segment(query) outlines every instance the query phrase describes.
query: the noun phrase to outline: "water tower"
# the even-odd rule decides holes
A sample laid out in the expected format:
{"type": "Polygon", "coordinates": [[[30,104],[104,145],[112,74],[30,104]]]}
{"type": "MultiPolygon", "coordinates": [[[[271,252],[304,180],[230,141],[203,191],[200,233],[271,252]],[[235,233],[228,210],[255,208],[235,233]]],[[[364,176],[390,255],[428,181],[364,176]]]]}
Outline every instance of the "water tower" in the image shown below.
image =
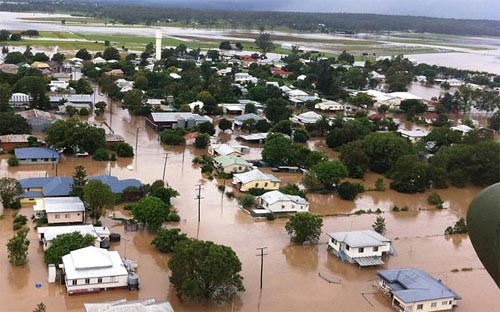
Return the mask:
{"type": "Polygon", "coordinates": [[[161,53],[162,47],[161,49],[162,41],[162,34],[161,30],[157,30],[156,33],[156,53],[155,58],[158,62],[161,58],[161,53]]]}

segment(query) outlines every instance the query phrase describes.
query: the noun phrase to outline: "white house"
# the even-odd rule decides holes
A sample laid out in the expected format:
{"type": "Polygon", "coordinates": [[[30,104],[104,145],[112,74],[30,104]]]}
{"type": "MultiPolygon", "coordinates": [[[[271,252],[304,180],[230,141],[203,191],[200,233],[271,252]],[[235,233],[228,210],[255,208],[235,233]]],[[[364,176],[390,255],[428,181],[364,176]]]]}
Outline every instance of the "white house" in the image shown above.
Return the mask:
{"type": "Polygon", "coordinates": [[[241,127],[246,120],[248,120],[252,119],[256,122],[260,121],[261,120],[265,120],[265,118],[258,115],[254,113],[250,113],[242,115],[241,115],[234,118],[234,125],[240,127],[241,127]]]}
{"type": "Polygon", "coordinates": [[[31,102],[31,96],[27,94],[23,93],[13,93],[10,98],[9,100],[9,104],[11,107],[18,108],[25,107],[29,107],[31,102]]]}
{"type": "Polygon", "coordinates": [[[343,111],[344,109],[344,105],[340,103],[333,101],[325,101],[315,104],[315,108],[316,110],[327,111],[334,111],[332,112],[339,111],[343,111]]]}
{"type": "Polygon", "coordinates": [[[445,285],[441,280],[437,280],[425,272],[419,269],[408,268],[406,269],[382,270],[377,272],[378,278],[376,285],[383,293],[391,298],[392,307],[399,312],[426,312],[450,310],[456,305],[457,300],[462,298],[445,285]]]}
{"type": "Polygon", "coordinates": [[[170,77],[173,79],[177,80],[182,78],[181,75],[180,75],[176,73],[170,73],[169,76],[170,77]]]}
{"type": "Polygon", "coordinates": [[[53,239],[60,235],[65,234],[76,232],[80,233],[82,236],[89,235],[95,237],[95,241],[94,246],[99,247],[102,240],[109,238],[110,232],[107,227],[95,227],[92,225],[85,224],[87,225],[53,226],[47,227],[37,227],[38,237],[39,241],[43,244],[43,249],[46,250],[50,247],[53,239]]]}
{"type": "Polygon", "coordinates": [[[247,172],[234,174],[232,184],[236,186],[240,191],[245,192],[252,188],[260,188],[270,190],[278,190],[280,186],[281,182],[278,178],[271,174],[264,173],[257,169],[255,169],[247,172]]]}
{"type": "Polygon", "coordinates": [[[397,132],[403,137],[407,138],[412,142],[414,143],[420,140],[429,134],[429,132],[425,130],[421,129],[411,130],[402,129],[398,129],[397,132]]]}
{"type": "Polygon", "coordinates": [[[262,195],[258,197],[258,205],[264,209],[268,210],[274,213],[285,212],[304,212],[309,211],[309,203],[303,198],[299,196],[285,194],[277,190],[273,191],[267,192],[262,195]]]}
{"type": "Polygon", "coordinates": [[[35,218],[38,219],[45,215],[47,216],[48,224],[69,223],[83,223],[85,219],[85,208],[84,204],[79,197],[50,197],[48,198],[37,199],[33,208],[35,214],[35,218]]]}
{"type": "Polygon", "coordinates": [[[153,298],[148,299],[143,299],[128,301],[125,299],[114,300],[112,301],[100,302],[84,303],[85,312],[152,312],[174,312],[174,311],[171,305],[168,301],[158,301],[153,298]]]}
{"type": "Polygon", "coordinates": [[[340,232],[328,233],[329,238],[328,249],[331,249],[333,254],[340,258],[342,261],[346,261],[350,263],[357,263],[362,267],[367,266],[380,265],[384,263],[382,260],[382,256],[384,252],[391,252],[391,241],[387,238],[372,230],[366,230],[362,231],[340,232]]]}
{"type": "Polygon", "coordinates": [[[235,76],[235,82],[245,84],[250,82],[254,84],[257,84],[258,80],[259,79],[250,75],[251,74],[240,72],[242,73],[236,73],[235,76]]]}
{"type": "Polygon", "coordinates": [[[297,122],[301,124],[314,124],[318,121],[321,120],[322,116],[316,112],[310,111],[294,116],[293,115],[290,119],[294,122],[297,122]]]}
{"type": "Polygon", "coordinates": [[[450,127],[451,130],[455,131],[459,131],[464,135],[469,132],[473,130],[474,129],[466,125],[457,125],[459,126],[450,127]]]}
{"type": "Polygon", "coordinates": [[[63,270],[65,274],[65,283],[67,291],[70,295],[78,293],[99,291],[102,289],[107,289],[128,286],[128,272],[118,252],[119,251],[110,251],[92,246],[87,247],[72,251],[68,254],[62,257],[63,266],[63,270]]]}
{"type": "Polygon", "coordinates": [[[229,155],[233,156],[237,156],[242,155],[242,152],[236,148],[230,145],[226,144],[210,144],[208,148],[208,152],[210,155],[219,156],[229,156],[229,155]]]}

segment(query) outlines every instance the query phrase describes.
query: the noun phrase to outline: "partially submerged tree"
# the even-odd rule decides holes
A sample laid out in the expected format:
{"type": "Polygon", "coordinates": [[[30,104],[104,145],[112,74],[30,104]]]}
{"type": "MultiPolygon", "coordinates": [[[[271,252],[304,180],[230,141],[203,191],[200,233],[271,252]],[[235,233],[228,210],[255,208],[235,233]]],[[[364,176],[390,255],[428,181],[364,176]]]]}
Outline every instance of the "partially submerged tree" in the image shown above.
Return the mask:
{"type": "Polygon", "coordinates": [[[242,282],[243,278],[240,274],[241,268],[241,263],[237,255],[230,247],[219,245],[209,241],[191,240],[181,240],[174,249],[173,255],[168,264],[172,272],[170,281],[177,291],[178,296],[183,299],[196,302],[203,301],[212,301],[221,304],[230,300],[238,293],[245,290],[242,282]]]}
{"type": "Polygon", "coordinates": [[[22,193],[22,189],[20,183],[16,179],[12,178],[5,177],[0,179],[0,199],[2,203],[4,208],[12,208],[16,207],[16,197],[22,193]]]}
{"type": "Polygon", "coordinates": [[[180,229],[168,229],[161,228],[157,232],[155,237],[151,243],[156,249],[163,253],[169,253],[173,251],[175,247],[180,241],[188,239],[185,233],[181,233],[180,229]]]}
{"type": "Polygon", "coordinates": [[[373,230],[378,233],[382,235],[384,234],[386,230],[386,225],[385,220],[386,219],[381,216],[377,216],[376,220],[372,225],[373,230]]]}
{"type": "Polygon", "coordinates": [[[111,191],[110,187],[98,180],[91,180],[84,186],[83,191],[83,196],[84,200],[88,205],[90,209],[90,215],[93,220],[93,224],[97,224],[104,211],[104,208],[111,206],[115,203],[115,195],[111,191]]]}
{"type": "Polygon", "coordinates": [[[137,221],[145,224],[150,231],[155,232],[159,230],[164,222],[167,221],[167,217],[169,213],[170,209],[170,205],[167,204],[160,199],[152,196],[148,196],[141,199],[133,208],[132,213],[134,217],[137,221]]]}
{"type": "Polygon", "coordinates": [[[298,213],[291,217],[285,226],[286,230],[291,237],[291,240],[296,243],[301,244],[306,243],[304,242],[316,243],[319,239],[321,232],[321,228],[323,224],[323,220],[320,217],[308,212],[304,212],[302,213],[298,213]]]}
{"type": "Polygon", "coordinates": [[[52,240],[49,248],[45,251],[44,258],[46,264],[62,264],[62,257],[68,254],[72,251],[86,247],[93,246],[95,242],[95,237],[89,234],[83,235],[78,232],[69,233],[61,234],[57,236],[52,240]]]}
{"type": "Polygon", "coordinates": [[[77,167],[76,165],[73,175],[73,183],[72,183],[70,195],[72,196],[76,196],[82,198],[83,198],[84,193],[83,191],[84,187],[87,183],[87,174],[86,169],[83,165],[78,165],[77,167]]]}
{"type": "Polygon", "coordinates": [[[21,228],[14,236],[14,237],[9,240],[7,244],[8,257],[11,264],[15,266],[19,266],[25,264],[27,261],[28,250],[30,242],[27,236],[29,229],[27,228],[21,228]]]}

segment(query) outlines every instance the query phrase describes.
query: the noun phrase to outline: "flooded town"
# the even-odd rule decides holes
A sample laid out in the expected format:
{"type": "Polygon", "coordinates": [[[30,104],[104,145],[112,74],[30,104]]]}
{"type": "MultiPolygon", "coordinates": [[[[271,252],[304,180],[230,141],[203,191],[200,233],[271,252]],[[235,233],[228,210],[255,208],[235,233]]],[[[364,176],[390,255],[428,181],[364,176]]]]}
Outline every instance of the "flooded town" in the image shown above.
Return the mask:
{"type": "Polygon", "coordinates": [[[44,7],[18,12],[0,4],[0,271],[2,311],[496,311],[500,308],[499,239],[493,222],[499,219],[500,145],[500,35],[422,33],[360,31],[354,34],[317,28],[301,32],[281,25],[224,29],[202,24],[179,26],[181,20],[131,25],[103,17],[45,13],[44,7]]]}

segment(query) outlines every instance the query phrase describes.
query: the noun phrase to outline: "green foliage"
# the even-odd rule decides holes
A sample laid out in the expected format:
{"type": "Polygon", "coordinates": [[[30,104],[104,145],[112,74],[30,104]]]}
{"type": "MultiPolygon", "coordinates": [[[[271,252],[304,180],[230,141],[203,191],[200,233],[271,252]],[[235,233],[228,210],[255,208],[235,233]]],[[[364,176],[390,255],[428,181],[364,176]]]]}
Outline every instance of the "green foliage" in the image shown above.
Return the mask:
{"type": "Polygon", "coordinates": [[[307,190],[312,192],[323,191],[330,191],[334,190],[335,186],[339,183],[341,179],[347,177],[348,173],[347,169],[342,162],[336,160],[321,162],[312,167],[306,174],[303,179],[303,183],[307,190]]]}
{"type": "Polygon", "coordinates": [[[293,134],[293,138],[294,142],[300,143],[304,143],[308,141],[310,137],[310,136],[307,130],[303,129],[296,129],[293,134]]]}
{"type": "Polygon", "coordinates": [[[375,191],[385,191],[385,187],[383,178],[377,178],[376,182],[375,183],[375,191]]]}
{"type": "Polygon", "coordinates": [[[185,133],[183,134],[178,130],[176,129],[180,129],[182,128],[177,128],[174,130],[165,130],[160,133],[160,138],[163,143],[169,145],[179,145],[185,142],[185,141],[184,137],[185,133]]]}
{"type": "Polygon", "coordinates": [[[294,162],[292,148],[293,150],[293,143],[291,139],[287,138],[280,134],[271,134],[267,137],[262,153],[262,159],[266,162],[273,165],[290,165],[294,162]]]}
{"type": "Polygon", "coordinates": [[[28,250],[30,241],[27,236],[29,229],[27,228],[23,228],[18,231],[7,243],[7,249],[9,261],[13,266],[17,266],[24,265],[27,261],[28,250]]]}
{"type": "Polygon", "coordinates": [[[497,131],[500,130],[500,110],[497,110],[488,120],[488,124],[489,128],[490,128],[497,131]]]}
{"type": "Polygon", "coordinates": [[[118,50],[116,48],[112,47],[107,47],[102,54],[102,57],[106,60],[120,60],[120,54],[118,50]]]}
{"type": "Polygon", "coordinates": [[[137,221],[145,224],[150,231],[155,232],[159,230],[169,214],[170,206],[164,202],[160,199],[152,196],[148,196],[141,199],[133,209],[132,214],[137,221]]]}
{"type": "Polygon", "coordinates": [[[277,123],[282,120],[287,120],[291,117],[292,113],[292,112],[288,106],[288,102],[283,99],[279,99],[273,98],[267,101],[266,109],[265,113],[268,120],[269,119],[273,124],[277,123]]]}
{"type": "Polygon", "coordinates": [[[115,196],[111,191],[109,186],[105,184],[98,180],[90,180],[83,188],[83,199],[87,204],[90,210],[90,216],[93,220],[95,225],[98,222],[103,213],[104,208],[108,207],[113,205],[115,201],[115,196]]]}
{"type": "Polygon", "coordinates": [[[254,196],[260,196],[269,191],[270,190],[267,190],[263,188],[250,188],[248,191],[248,193],[254,196]]]}
{"type": "Polygon", "coordinates": [[[9,157],[9,158],[7,162],[10,167],[14,167],[19,165],[19,161],[16,156],[13,156],[9,157]]]}
{"type": "Polygon", "coordinates": [[[460,218],[455,224],[453,227],[450,226],[445,229],[445,235],[462,234],[464,234],[468,232],[467,226],[465,221],[464,218],[460,218]]]}
{"type": "Polygon", "coordinates": [[[182,240],[175,246],[173,255],[167,264],[172,272],[170,281],[177,291],[177,295],[184,300],[199,302],[200,301],[212,301],[221,304],[232,299],[237,293],[245,290],[242,282],[243,278],[240,274],[241,268],[241,263],[236,254],[230,247],[216,244],[212,242],[195,240],[182,240]]]}
{"type": "Polygon", "coordinates": [[[288,184],[280,188],[280,192],[285,193],[283,194],[294,195],[299,196],[305,199],[307,198],[305,192],[299,188],[297,184],[288,184]]]}
{"type": "Polygon", "coordinates": [[[9,102],[12,95],[12,90],[9,84],[7,83],[0,83],[0,112],[8,111],[10,107],[9,102]]]}
{"type": "Polygon", "coordinates": [[[20,184],[17,180],[13,178],[4,177],[0,179],[0,199],[4,208],[11,208],[11,209],[15,208],[17,203],[16,196],[22,194],[22,189],[20,184]]]}
{"type": "Polygon", "coordinates": [[[62,264],[62,257],[68,254],[72,251],[86,247],[93,246],[95,242],[95,237],[89,234],[83,236],[78,232],[71,233],[67,233],[56,236],[52,241],[50,246],[45,252],[44,258],[46,264],[62,264]]]}
{"type": "Polygon", "coordinates": [[[226,119],[227,118],[222,118],[219,122],[218,126],[220,130],[225,131],[223,130],[231,129],[232,127],[232,122],[226,119]]]}
{"type": "Polygon", "coordinates": [[[241,206],[245,208],[250,208],[255,206],[256,202],[256,198],[254,195],[248,194],[243,194],[238,197],[238,201],[241,206]]]}
{"type": "Polygon", "coordinates": [[[3,112],[0,111],[0,135],[13,134],[27,134],[31,133],[31,126],[27,122],[25,118],[11,111],[3,112]]]}
{"type": "Polygon", "coordinates": [[[207,121],[196,126],[198,132],[210,135],[214,135],[215,134],[215,130],[214,125],[210,122],[207,121]]]}
{"type": "Polygon", "coordinates": [[[392,211],[396,212],[400,212],[400,211],[404,212],[409,210],[409,207],[405,205],[405,206],[400,207],[396,205],[395,205],[392,207],[392,211]]]}
{"type": "Polygon", "coordinates": [[[363,138],[363,149],[368,157],[371,170],[378,173],[384,173],[392,169],[396,162],[401,156],[413,154],[413,148],[411,143],[407,140],[393,133],[372,133],[363,138]]]}
{"type": "Polygon", "coordinates": [[[344,182],[339,185],[338,190],[337,190],[339,195],[342,199],[349,200],[354,200],[359,193],[363,193],[364,191],[364,186],[360,183],[356,183],[344,182]]]}
{"type": "Polygon", "coordinates": [[[285,228],[288,234],[291,236],[291,240],[296,243],[301,244],[306,243],[304,242],[316,243],[319,239],[321,232],[321,228],[323,224],[323,220],[318,216],[315,215],[308,212],[304,212],[302,213],[298,213],[292,216],[286,224],[285,228]]]}
{"type": "Polygon", "coordinates": [[[393,180],[390,185],[391,188],[399,192],[406,193],[414,193],[426,191],[430,186],[430,167],[426,162],[419,159],[418,156],[411,155],[407,155],[399,158],[396,163],[390,176],[393,180]]]}
{"type": "Polygon", "coordinates": [[[276,215],[272,212],[270,212],[266,214],[266,218],[268,221],[272,221],[276,219],[276,215]]]}
{"type": "Polygon", "coordinates": [[[343,145],[340,150],[340,159],[344,164],[347,168],[349,173],[349,177],[356,178],[363,178],[365,173],[368,169],[369,165],[369,160],[367,155],[365,154],[362,142],[358,140],[343,145]]]}
{"type": "Polygon", "coordinates": [[[428,196],[427,201],[430,205],[434,205],[440,207],[442,207],[442,205],[444,202],[441,198],[439,194],[435,192],[433,192],[428,196]]]}
{"type": "Polygon", "coordinates": [[[175,197],[179,196],[179,193],[174,189],[170,187],[154,187],[156,188],[151,188],[151,191],[149,195],[158,198],[164,202],[165,204],[170,205],[171,203],[171,198],[175,198],[175,197]]]}
{"type": "Polygon", "coordinates": [[[367,135],[372,131],[370,123],[365,120],[364,122],[360,120],[356,119],[351,121],[346,122],[339,128],[335,128],[327,134],[326,143],[330,148],[336,148],[342,146],[342,145],[356,140],[361,139],[367,135]]]}
{"type": "Polygon", "coordinates": [[[98,148],[95,152],[95,153],[92,158],[95,160],[100,161],[109,161],[109,155],[106,149],[102,148],[98,148]]]}
{"type": "Polygon", "coordinates": [[[180,220],[180,215],[178,213],[174,212],[170,212],[167,216],[166,221],[169,222],[179,222],[180,220]]]}
{"type": "Polygon", "coordinates": [[[126,92],[123,98],[123,106],[129,110],[133,115],[140,115],[142,111],[144,105],[143,104],[143,94],[141,90],[137,89],[133,89],[127,92],[126,92]]]}
{"type": "Polygon", "coordinates": [[[281,133],[291,136],[293,131],[292,126],[292,122],[289,120],[282,120],[278,122],[269,130],[274,133],[281,133]]]}
{"type": "Polygon", "coordinates": [[[262,119],[262,120],[257,121],[255,125],[255,129],[256,131],[261,133],[265,133],[269,131],[271,127],[271,124],[266,120],[262,119]]]}
{"type": "Polygon", "coordinates": [[[116,152],[116,154],[120,157],[133,157],[134,155],[133,147],[129,144],[125,142],[118,142],[120,143],[116,143],[111,146],[111,150],[116,152]]]}
{"type": "Polygon", "coordinates": [[[30,94],[31,98],[31,103],[32,108],[45,109],[48,107],[49,101],[47,94],[48,84],[47,80],[42,77],[34,76],[26,76],[16,81],[14,87],[15,91],[25,93],[30,94]]]}
{"type": "Polygon", "coordinates": [[[270,33],[262,33],[256,38],[255,43],[262,53],[267,54],[265,53],[269,52],[274,49],[274,46],[270,33]]]}
{"type": "Polygon", "coordinates": [[[106,144],[104,129],[93,126],[87,123],[83,123],[77,119],[71,118],[67,120],[59,120],[55,122],[48,128],[47,132],[46,141],[48,146],[52,146],[57,149],[64,149],[72,151],[86,152],[93,154],[100,148],[105,148],[106,144]]]}
{"type": "Polygon", "coordinates": [[[28,218],[25,216],[20,214],[16,216],[13,221],[13,229],[16,230],[20,229],[23,226],[27,224],[28,218]]]}
{"type": "Polygon", "coordinates": [[[377,216],[376,220],[372,225],[373,230],[378,233],[382,235],[386,232],[386,227],[385,218],[384,218],[381,216],[377,216]]]}
{"type": "Polygon", "coordinates": [[[151,243],[156,249],[163,253],[168,253],[172,252],[177,244],[181,241],[188,239],[185,233],[181,233],[180,229],[162,229],[164,228],[158,230],[155,237],[151,243]]]}
{"type": "Polygon", "coordinates": [[[210,137],[208,134],[204,133],[202,133],[195,138],[195,144],[194,144],[196,148],[205,148],[209,145],[210,141],[210,137]]]}
{"type": "Polygon", "coordinates": [[[73,183],[72,183],[70,195],[72,196],[76,196],[82,198],[83,198],[83,189],[87,182],[87,174],[86,169],[83,165],[79,165],[75,167],[73,174],[73,183]]]}
{"type": "Polygon", "coordinates": [[[405,112],[407,119],[410,120],[417,115],[423,113],[427,111],[427,107],[421,100],[413,99],[410,99],[401,101],[399,106],[402,111],[405,112]]]}

